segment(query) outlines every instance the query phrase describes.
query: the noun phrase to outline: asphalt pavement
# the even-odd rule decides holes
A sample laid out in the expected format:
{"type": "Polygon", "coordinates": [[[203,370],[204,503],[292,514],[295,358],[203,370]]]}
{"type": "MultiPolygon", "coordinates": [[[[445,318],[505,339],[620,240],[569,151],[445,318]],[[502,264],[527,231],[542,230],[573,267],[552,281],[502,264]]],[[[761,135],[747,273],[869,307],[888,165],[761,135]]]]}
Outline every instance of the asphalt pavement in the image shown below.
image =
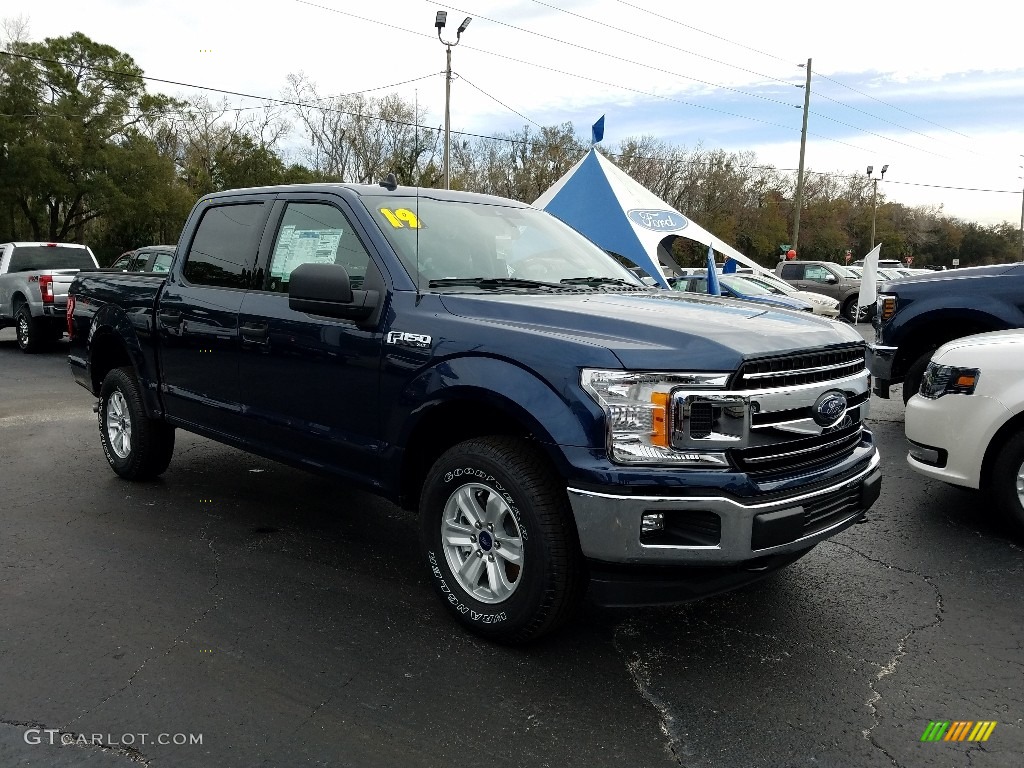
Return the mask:
{"type": "Polygon", "coordinates": [[[170,469],[159,481],[136,484],[117,479],[102,457],[90,395],[72,382],[62,349],[32,357],[19,353],[10,331],[2,331],[0,349],[0,766],[404,766],[675,766],[719,768],[754,766],[932,766],[944,768],[1020,766],[1024,749],[1023,548],[989,515],[979,495],[920,478],[904,464],[902,401],[873,401],[871,421],[883,456],[883,489],[867,523],[850,528],[770,579],[745,590],[684,607],[612,612],[587,606],[569,628],[528,648],[510,649],[481,641],[453,624],[431,590],[417,556],[415,520],[392,505],[348,487],[182,433],[170,469]],[[932,720],[998,722],[985,743],[919,741],[932,720]]]}

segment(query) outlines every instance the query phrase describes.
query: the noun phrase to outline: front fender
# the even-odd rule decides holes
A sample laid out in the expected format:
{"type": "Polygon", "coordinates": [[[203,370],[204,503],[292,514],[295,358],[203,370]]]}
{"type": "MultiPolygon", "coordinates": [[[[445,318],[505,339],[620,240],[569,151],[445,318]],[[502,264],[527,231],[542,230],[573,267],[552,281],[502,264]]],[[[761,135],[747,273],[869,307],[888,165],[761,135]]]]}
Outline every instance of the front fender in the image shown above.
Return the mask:
{"type": "Polygon", "coordinates": [[[963,297],[945,296],[915,301],[907,307],[906,313],[897,312],[883,337],[883,343],[899,348],[893,371],[904,371],[921,349],[934,342],[938,345],[967,334],[962,332],[948,336],[941,329],[949,326],[962,328],[971,333],[1024,326],[1024,314],[1018,308],[1009,306],[997,300],[992,300],[984,310],[963,297]]]}
{"type": "Polygon", "coordinates": [[[549,382],[513,361],[489,356],[468,356],[438,361],[416,375],[401,392],[399,407],[391,410],[387,428],[390,443],[404,446],[420,421],[435,407],[460,400],[493,405],[517,417],[539,439],[550,444],[580,446],[603,445],[603,413],[575,380],[568,379],[555,383],[549,382]]]}

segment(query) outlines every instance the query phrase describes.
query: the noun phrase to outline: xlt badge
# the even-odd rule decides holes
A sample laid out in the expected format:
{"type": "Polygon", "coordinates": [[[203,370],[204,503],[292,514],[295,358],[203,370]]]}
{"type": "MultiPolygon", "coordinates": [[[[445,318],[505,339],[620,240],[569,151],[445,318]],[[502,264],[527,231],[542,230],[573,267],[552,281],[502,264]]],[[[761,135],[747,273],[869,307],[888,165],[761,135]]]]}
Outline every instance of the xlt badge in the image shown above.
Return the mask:
{"type": "Polygon", "coordinates": [[[431,336],[427,335],[396,331],[391,331],[387,333],[386,343],[388,344],[421,348],[431,348],[431,336]]]}

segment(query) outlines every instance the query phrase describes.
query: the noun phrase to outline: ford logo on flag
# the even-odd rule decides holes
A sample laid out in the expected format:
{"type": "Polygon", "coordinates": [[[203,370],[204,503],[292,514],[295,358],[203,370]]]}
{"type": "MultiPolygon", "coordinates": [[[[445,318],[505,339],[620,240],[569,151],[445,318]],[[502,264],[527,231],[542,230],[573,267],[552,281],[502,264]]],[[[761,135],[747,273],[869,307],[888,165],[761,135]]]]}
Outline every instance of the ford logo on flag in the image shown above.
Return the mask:
{"type": "Polygon", "coordinates": [[[680,214],[670,210],[642,209],[634,209],[627,212],[628,218],[634,223],[648,230],[669,232],[684,229],[688,224],[688,220],[680,214]]]}
{"type": "Polygon", "coordinates": [[[812,416],[815,423],[824,428],[832,427],[841,421],[845,415],[848,407],[846,396],[841,392],[833,390],[823,393],[817,400],[812,408],[812,416]]]}

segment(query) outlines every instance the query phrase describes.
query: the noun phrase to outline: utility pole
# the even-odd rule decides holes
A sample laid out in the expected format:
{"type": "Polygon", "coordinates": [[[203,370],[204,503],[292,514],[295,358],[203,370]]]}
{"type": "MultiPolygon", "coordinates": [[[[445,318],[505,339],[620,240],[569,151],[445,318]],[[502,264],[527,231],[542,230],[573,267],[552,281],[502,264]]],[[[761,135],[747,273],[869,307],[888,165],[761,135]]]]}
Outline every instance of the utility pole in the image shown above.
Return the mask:
{"type": "MultiPolygon", "coordinates": [[[[1020,249],[1020,258],[1023,263],[1024,261],[1024,189],[1022,189],[1022,200],[1021,221],[1020,232],[1021,236],[1020,249]]],[[[1024,153],[1019,157],[1024,158],[1024,153]]],[[[1024,166],[1019,166],[1023,169],[1024,169],[1024,166]]],[[[1020,178],[1024,179],[1024,177],[1020,178]]]]}
{"type": "Polygon", "coordinates": [[[446,25],[447,11],[438,11],[436,15],[435,24],[437,31],[438,38],[446,47],[446,80],[445,113],[444,160],[444,183],[445,189],[450,189],[450,98],[452,77],[451,64],[451,48],[457,46],[461,39],[461,35],[469,25],[472,17],[466,17],[457,30],[456,40],[451,42],[445,41],[441,36],[442,30],[446,25]]]}
{"type": "Polygon", "coordinates": [[[806,65],[806,76],[801,137],[798,174],[795,205],[795,214],[793,236],[793,249],[798,251],[799,243],[799,236],[804,180],[804,166],[810,93],[811,85],[812,59],[808,58],[806,65]]]}
{"type": "MultiPolygon", "coordinates": [[[[872,211],[871,238],[869,247],[869,251],[875,247],[876,219],[877,208],[876,204],[877,194],[877,184],[879,179],[872,176],[873,170],[873,166],[867,166],[867,176],[873,182],[872,211]]],[[[888,164],[882,166],[880,179],[884,179],[884,175],[888,168],[888,164]]]]}

